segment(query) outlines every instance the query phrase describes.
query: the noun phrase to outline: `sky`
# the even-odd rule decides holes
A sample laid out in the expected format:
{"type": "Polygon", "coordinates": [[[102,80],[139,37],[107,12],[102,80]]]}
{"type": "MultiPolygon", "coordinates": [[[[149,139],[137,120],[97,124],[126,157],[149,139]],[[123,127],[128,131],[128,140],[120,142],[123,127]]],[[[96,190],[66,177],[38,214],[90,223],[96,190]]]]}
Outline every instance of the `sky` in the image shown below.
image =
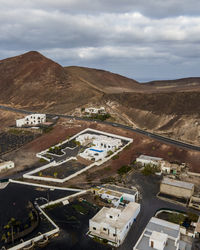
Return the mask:
{"type": "Polygon", "coordinates": [[[129,77],[141,82],[162,79],[162,80],[200,76],[199,68],[200,62],[200,0],[16,0],[0,0],[0,59],[18,55],[33,50],[39,52],[64,66],[82,66],[103,69],[129,77]]]}

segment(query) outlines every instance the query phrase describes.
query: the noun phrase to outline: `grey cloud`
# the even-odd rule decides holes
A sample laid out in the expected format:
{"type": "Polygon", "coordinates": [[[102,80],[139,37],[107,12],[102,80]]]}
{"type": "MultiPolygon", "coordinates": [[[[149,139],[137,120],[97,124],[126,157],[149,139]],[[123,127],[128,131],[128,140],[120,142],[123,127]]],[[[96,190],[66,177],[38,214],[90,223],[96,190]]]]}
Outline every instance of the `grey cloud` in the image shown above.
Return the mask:
{"type": "Polygon", "coordinates": [[[183,15],[199,15],[200,9],[200,4],[199,0],[166,0],[168,1],[160,0],[112,0],[66,0],[41,0],[20,0],[16,1],[12,0],[2,0],[1,5],[5,10],[12,8],[16,9],[18,8],[29,9],[27,8],[35,9],[56,10],[61,11],[59,12],[78,13],[116,13],[133,12],[137,11],[144,14],[148,16],[162,18],[160,17],[183,15]]]}
{"type": "Polygon", "coordinates": [[[33,0],[35,1],[26,0],[10,1],[2,0],[0,12],[0,58],[17,55],[29,50],[36,50],[64,65],[78,65],[103,68],[139,79],[146,79],[149,73],[149,78],[156,77],[167,78],[167,74],[171,78],[181,75],[182,68],[182,74],[195,75],[199,73],[196,66],[199,62],[200,48],[199,50],[200,34],[200,2],[196,0],[187,1],[185,0],[170,0],[166,1],[160,0],[119,0],[98,0],[94,1],[90,0],[59,0],[55,1],[51,0],[33,0]],[[188,67],[188,61],[193,65],[188,67]]]}

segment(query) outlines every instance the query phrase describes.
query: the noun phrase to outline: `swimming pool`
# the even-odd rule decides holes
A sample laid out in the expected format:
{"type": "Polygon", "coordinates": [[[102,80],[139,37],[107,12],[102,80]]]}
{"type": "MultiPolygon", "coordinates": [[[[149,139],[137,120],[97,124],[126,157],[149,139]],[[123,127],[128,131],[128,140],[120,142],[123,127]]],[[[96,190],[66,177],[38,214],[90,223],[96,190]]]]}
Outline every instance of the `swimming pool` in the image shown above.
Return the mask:
{"type": "Polygon", "coordinates": [[[99,153],[103,152],[103,150],[99,150],[90,148],[91,151],[99,152],[99,153]]]}

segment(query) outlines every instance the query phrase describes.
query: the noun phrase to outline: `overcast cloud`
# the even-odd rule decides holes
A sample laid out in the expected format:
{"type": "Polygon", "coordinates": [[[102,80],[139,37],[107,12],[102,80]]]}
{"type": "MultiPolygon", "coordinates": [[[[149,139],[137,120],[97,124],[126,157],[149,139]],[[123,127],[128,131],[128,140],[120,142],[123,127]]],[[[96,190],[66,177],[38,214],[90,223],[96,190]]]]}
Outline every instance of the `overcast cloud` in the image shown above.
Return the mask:
{"type": "Polygon", "coordinates": [[[169,0],[165,1],[161,0],[91,0],[36,0],[32,1],[28,0],[1,0],[0,17],[0,59],[17,55],[32,50],[36,50],[42,53],[46,56],[56,61],[64,66],[75,65],[97,68],[108,70],[133,78],[139,81],[146,81],[156,79],[170,79],[193,76],[199,76],[200,50],[200,0],[169,0]]]}

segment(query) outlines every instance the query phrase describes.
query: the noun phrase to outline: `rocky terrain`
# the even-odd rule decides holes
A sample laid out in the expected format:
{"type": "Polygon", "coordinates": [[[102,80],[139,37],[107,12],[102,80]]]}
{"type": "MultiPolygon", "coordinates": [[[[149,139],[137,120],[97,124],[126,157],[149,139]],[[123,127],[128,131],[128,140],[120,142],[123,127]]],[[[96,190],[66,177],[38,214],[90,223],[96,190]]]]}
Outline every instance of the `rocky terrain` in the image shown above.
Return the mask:
{"type": "Polygon", "coordinates": [[[79,67],[64,67],[45,57],[39,53],[32,51],[16,57],[0,60],[0,104],[15,107],[36,111],[63,113],[68,113],[76,108],[80,108],[86,105],[104,105],[112,109],[119,118],[121,116],[129,118],[135,126],[191,143],[200,145],[200,78],[189,78],[166,81],[155,81],[147,83],[140,83],[134,80],[109,72],[101,70],[79,67]]]}

